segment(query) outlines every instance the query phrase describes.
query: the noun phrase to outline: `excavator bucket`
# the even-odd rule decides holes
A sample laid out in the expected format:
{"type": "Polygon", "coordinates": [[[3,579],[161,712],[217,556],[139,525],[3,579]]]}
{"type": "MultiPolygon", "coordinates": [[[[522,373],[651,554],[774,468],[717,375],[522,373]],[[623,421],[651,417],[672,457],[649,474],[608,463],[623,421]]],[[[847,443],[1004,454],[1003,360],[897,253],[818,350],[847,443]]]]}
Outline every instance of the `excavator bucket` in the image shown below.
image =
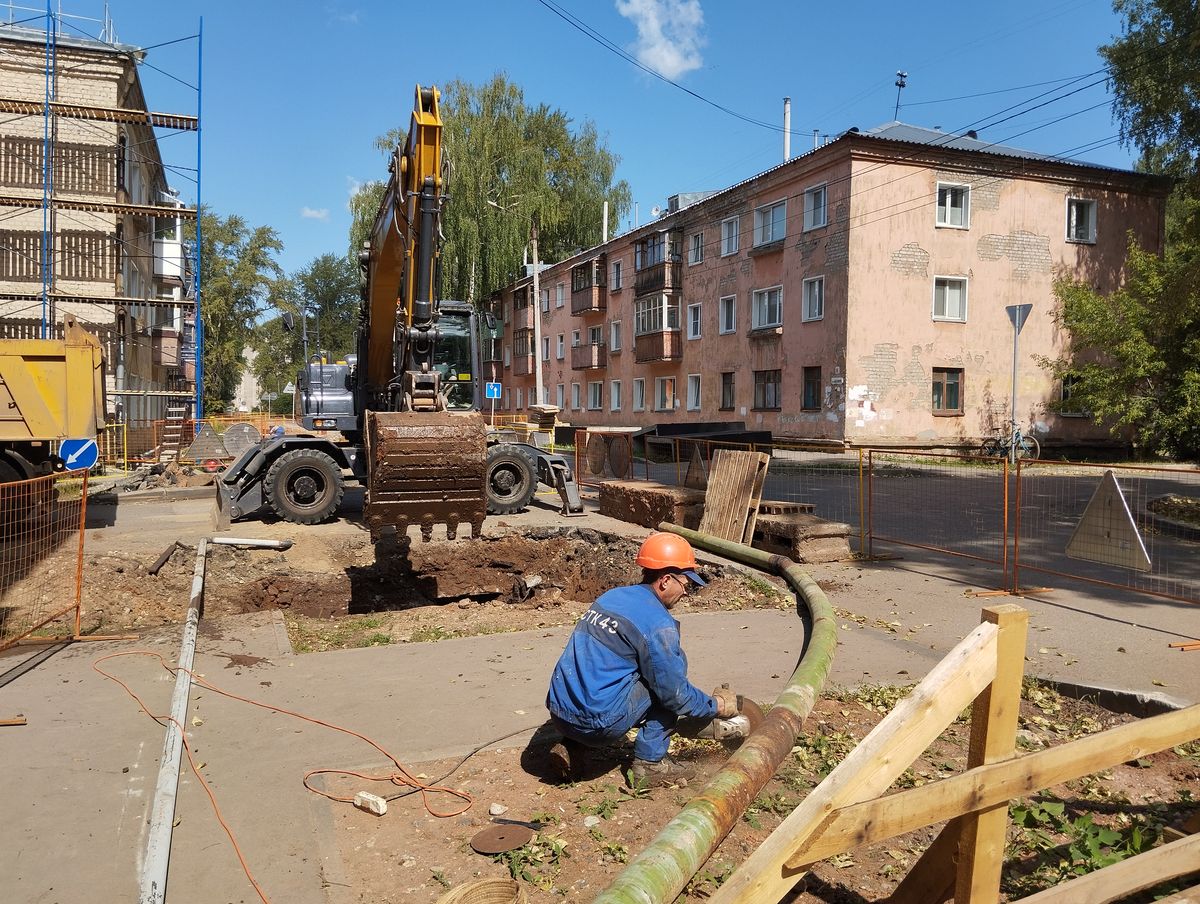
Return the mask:
{"type": "Polygon", "coordinates": [[[472,538],[480,535],[486,512],[486,422],[478,412],[441,412],[366,412],[366,446],[368,483],[363,514],[374,540],[394,527],[398,533],[406,533],[410,524],[420,526],[423,541],[431,540],[434,524],[446,524],[447,538],[454,539],[460,524],[470,524],[472,538]]]}

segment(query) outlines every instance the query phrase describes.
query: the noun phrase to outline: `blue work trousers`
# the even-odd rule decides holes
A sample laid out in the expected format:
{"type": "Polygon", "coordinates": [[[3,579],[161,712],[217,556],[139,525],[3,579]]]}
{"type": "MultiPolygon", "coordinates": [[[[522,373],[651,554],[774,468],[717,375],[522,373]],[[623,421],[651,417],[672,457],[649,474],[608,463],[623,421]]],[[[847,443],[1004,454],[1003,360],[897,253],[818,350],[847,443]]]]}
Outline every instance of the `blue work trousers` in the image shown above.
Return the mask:
{"type": "MultiPolygon", "coordinates": [[[[609,727],[602,729],[590,729],[569,724],[556,717],[552,717],[553,724],[567,737],[591,747],[607,746],[618,742],[635,726],[639,727],[634,746],[634,757],[651,762],[658,762],[667,754],[671,736],[676,730],[680,717],[657,702],[645,684],[640,681],[634,685],[626,702],[626,708],[622,717],[609,727]]],[[[703,725],[706,720],[689,720],[682,720],[688,723],[696,721],[703,725]]]]}

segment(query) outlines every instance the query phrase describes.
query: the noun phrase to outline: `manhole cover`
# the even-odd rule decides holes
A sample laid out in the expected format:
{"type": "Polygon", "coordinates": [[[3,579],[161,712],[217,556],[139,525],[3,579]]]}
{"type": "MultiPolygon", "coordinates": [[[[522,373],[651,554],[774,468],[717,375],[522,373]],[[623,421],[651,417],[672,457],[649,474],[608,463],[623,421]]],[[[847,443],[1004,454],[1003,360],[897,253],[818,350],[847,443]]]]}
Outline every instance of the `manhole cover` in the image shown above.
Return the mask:
{"type": "Polygon", "coordinates": [[[603,475],[608,451],[605,437],[599,434],[591,434],[588,439],[586,447],[586,458],[589,474],[596,476],[603,475]]]}
{"type": "Polygon", "coordinates": [[[628,437],[614,437],[609,445],[608,456],[608,463],[614,477],[621,478],[628,476],[631,462],[630,441],[628,437]]]}
{"type": "Polygon", "coordinates": [[[470,842],[472,848],[477,852],[483,854],[497,854],[517,849],[531,841],[535,833],[533,829],[525,825],[511,824],[490,826],[474,835],[470,842]]]}

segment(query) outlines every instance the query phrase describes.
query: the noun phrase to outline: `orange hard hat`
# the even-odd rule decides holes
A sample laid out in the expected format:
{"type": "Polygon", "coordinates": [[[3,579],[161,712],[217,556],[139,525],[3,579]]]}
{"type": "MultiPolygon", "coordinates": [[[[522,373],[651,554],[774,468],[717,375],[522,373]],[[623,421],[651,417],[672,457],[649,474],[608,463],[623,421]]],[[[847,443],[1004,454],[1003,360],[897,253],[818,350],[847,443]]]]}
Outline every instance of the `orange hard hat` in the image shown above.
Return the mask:
{"type": "Polygon", "coordinates": [[[701,585],[705,583],[695,572],[697,565],[693,549],[687,539],[672,533],[658,532],[650,535],[643,543],[635,560],[638,565],[647,569],[677,569],[684,573],[694,582],[701,585]]]}

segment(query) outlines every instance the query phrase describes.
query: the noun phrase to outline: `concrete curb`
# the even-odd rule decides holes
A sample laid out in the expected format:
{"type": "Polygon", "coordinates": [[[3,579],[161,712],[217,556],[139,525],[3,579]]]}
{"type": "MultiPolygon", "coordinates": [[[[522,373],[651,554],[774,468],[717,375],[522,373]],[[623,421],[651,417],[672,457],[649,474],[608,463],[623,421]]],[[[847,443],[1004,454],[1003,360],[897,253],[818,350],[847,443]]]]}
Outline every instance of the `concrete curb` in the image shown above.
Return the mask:
{"type": "Polygon", "coordinates": [[[89,495],[89,503],[98,504],[117,505],[144,502],[158,502],[179,499],[206,498],[216,499],[215,485],[195,487],[166,487],[121,493],[107,487],[89,495]]]}

